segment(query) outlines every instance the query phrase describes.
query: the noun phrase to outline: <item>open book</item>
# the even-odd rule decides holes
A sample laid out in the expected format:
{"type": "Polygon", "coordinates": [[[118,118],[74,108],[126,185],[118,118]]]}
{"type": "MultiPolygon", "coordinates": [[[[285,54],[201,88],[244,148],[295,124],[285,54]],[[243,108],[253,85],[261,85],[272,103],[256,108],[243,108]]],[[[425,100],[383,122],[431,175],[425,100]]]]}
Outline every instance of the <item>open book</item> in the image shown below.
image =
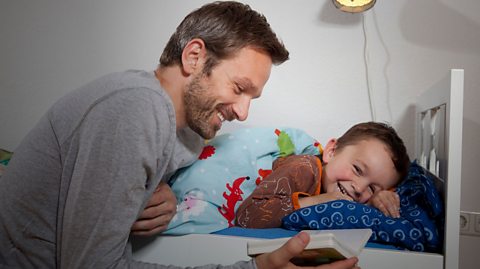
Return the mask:
{"type": "MultiPolygon", "coordinates": [[[[298,265],[313,265],[327,263],[337,260],[358,256],[366,244],[372,233],[372,229],[341,229],[337,230],[304,230],[310,234],[310,241],[306,248],[299,256],[292,259],[292,262],[298,265]]],[[[252,257],[263,253],[271,252],[282,246],[282,245],[291,238],[279,238],[275,239],[253,239],[247,242],[247,254],[252,257]]]]}

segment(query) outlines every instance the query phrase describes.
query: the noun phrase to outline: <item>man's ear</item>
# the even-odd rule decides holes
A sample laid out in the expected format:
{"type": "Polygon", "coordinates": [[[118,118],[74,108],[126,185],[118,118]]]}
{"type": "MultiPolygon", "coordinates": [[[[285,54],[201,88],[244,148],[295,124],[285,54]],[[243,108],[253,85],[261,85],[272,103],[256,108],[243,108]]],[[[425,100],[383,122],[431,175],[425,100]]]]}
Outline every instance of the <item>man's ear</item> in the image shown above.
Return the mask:
{"type": "Polygon", "coordinates": [[[203,68],[203,64],[206,56],[206,49],[205,44],[203,40],[198,38],[190,40],[184,48],[182,54],[182,66],[183,72],[189,74],[193,73],[200,68],[203,68]]]}
{"type": "Polygon", "coordinates": [[[324,164],[327,164],[333,157],[334,156],[336,147],[337,139],[331,138],[333,139],[330,139],[324,149],[324,151],[322,155],[322,160],[324,164]]]}

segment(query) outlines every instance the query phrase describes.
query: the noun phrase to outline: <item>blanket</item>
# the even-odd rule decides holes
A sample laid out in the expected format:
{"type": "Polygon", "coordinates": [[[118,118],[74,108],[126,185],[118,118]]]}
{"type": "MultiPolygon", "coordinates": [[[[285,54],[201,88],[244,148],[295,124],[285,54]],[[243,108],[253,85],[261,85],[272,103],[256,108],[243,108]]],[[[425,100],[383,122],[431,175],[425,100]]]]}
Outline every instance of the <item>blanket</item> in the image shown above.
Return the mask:
{"type": "Polygon", "coordinates": [[[293,154],[319,154],[322,146],[312,137],[303,131],[295,128],[274,128],[265,127],[241,129],[231,133],[217,136],[206,144],[197,161],[190,166],[180,170],[171,178],[170,185],[178,200],[177,213],[172,220],[164,234],[210,233],[234,226],[235,212],[242,200],[250,195],[260,181],[271,172],[273,162],[277,157],[293,154]]]}
{"type": "Polygon", "coordinates": [[[13,153],[0,148],[0,177],[2,176],[6,169],[6,167],[8,164],[13,154],[13,153]]]}

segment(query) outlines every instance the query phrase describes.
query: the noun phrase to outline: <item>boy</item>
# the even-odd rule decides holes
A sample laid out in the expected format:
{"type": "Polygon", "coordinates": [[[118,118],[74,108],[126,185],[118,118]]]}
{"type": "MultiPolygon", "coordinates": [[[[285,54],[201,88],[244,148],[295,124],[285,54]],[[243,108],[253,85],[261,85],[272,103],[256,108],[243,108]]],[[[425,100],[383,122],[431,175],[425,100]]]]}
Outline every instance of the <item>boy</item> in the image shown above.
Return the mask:
{"type": "Polygon", "coordinates": [[[374,122],[356,124],[338,139],[331,139],[327,144],[321,156],[305,155],[293,155],[278,159],[274,162],[271,174],[262,181],[248,198],[241,204],[236,213],[236,226],[252,228],[265,228],[280,227],[282,218],[297,209],[334,200],[343,199],[369,204],[377,208],[388,216],[399,217],[399,198],[397,194],[390,190],[400,182],[407,174],[410,161],[403,142],[392,127],[386,124],[374,122]]]}

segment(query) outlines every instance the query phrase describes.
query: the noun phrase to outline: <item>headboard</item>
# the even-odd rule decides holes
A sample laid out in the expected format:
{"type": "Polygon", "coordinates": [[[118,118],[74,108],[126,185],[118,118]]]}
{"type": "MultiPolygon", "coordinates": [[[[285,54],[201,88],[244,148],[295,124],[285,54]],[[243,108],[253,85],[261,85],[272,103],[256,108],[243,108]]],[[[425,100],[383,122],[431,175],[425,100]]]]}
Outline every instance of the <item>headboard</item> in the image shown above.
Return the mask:
{"type": "Polygon", "coordinates": [[[438,185],[445,201],[445,217],[444,268],[451,269],[457,269],[459,257],[459,227],[460,205],[461,177],[462,142],[463,112],[464,78],[464,69],[452,69],[445,78],[428,90],[421,94],[417,100],[416,113],[416,134],[415,153],[419,163],[442,180],[438,185]]]}

